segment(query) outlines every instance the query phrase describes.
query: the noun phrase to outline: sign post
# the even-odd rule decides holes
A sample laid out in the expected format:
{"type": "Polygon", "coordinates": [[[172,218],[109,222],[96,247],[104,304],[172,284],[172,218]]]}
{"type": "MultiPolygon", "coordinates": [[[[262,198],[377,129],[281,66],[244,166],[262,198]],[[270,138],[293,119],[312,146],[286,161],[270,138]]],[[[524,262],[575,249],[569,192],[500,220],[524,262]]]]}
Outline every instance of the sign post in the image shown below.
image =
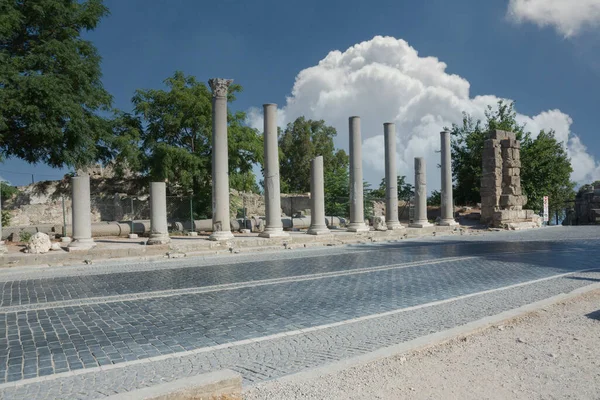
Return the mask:
{"type": "Polygon", "coordinates": [[[549,220],[548,197],[549,196],[544,196],[543,199],[543,222],[547,222],[545,223],[548,224],[549,220]]]}

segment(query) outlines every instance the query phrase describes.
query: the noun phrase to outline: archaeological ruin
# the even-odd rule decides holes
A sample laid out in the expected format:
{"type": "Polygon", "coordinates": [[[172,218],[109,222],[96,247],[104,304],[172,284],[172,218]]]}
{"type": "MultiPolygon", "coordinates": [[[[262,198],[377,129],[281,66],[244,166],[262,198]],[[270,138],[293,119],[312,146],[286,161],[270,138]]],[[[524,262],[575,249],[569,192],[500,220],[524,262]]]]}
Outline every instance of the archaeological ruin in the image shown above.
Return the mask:
{"type": "Polygon", "coordinates": [[[494,227],[501,228],[515,229],[541,226],[541,218],[531,210],[522,209],[527,203],[527,198],[522,192],[520,174],[521,169],[520,150],[520,144],[514,133],[498,130],[489,131],[488,139],[484,143],[482,158],[481,199],[481,222],[494,227]]]}

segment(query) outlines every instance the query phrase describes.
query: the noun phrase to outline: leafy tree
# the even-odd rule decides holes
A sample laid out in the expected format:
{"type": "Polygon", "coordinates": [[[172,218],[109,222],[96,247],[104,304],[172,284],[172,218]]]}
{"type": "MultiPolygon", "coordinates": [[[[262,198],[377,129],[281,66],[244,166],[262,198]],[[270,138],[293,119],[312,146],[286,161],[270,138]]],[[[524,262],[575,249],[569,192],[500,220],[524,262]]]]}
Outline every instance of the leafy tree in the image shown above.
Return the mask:
{"type": "Polygon", "coordinates": [[[3,204],[6,200],[7,200],[11,198],[16,194],[18,193],[18,189],[15,187],[8,184],[4,182],[0,182],[0,198],[3,204]]]}
{"type": "Polygon", "coordinates": [[[475,121],[465,112],[462,126],[454,125],[452,129],[452,153],[453,173],[456,184],[454,190],[454,196],[458,204],[473,204],[481,201],[479,190],[482,171],[482,154],[484,143],[490,130],[497,129],[514,132],[521,143],[521,181],[524,194],[528,196],[528,207],[539,212],[542,208],[543,196],[547,194],[550,198],[549,208],[551,212],[562,212],[565,201],[572,197],[574,184],[570,181],[571,165],[563,144],[557,141],[553,132],[542,132],[533,140],[531,133],[526,131],[524,126],[517,122],[513,103],[507,103],[500,101],[496,110],[489,106],[486,112],[486,120],[484,124],[479,120],[475,121]]]}
{"type": "Polygon", "coordinates": [[[330,169],[325,168],[324,175],[325,199],[325,211],[327,215],[334,216],[349,216],[349,158],[343,150],[339,150],[334,155],[335,159],[330,169]]]}
{"type": "Polygon", "coordinates": [[[81,32],[95,29],[101,18],[109,13],[101,0],[3,0],[0,4],[0,158],[17,157],[32,163],[44,162],[54,167],[70,166],[79,167],[108,156],[107,144],[110,140],[110,127],[108,122],[96,112],[110,108],[111,97],[101,84],[100,57],[92,43],[81,38],[81,32]]]}
{"type": "Polygon", "coordinates": [[[430,196],[427,199],[427,205],[430,206],[440,206],[441,204],[441,192],[439,191],[436,190],[432,191],[430,196]]]}
{"type": "Polygon", "coordinates": [[[482,155],[484,143],[490,130],[497,129],[514,132],[520,141],[525,135],[522,126],[517,123],[513,103],[507,103],[499,101],[497,109],[493,109],[490,105],[485,112],[486,120],[484,125],[480,120],[475,121],[470,115],[463,113],[463,122],[462,126],[454,124],[451,131],[452,163],[454,180],[457,182],[453,193],[456,204],[474,204],[481,201],[480,192],[480,184],[482,173],[482,155]]]}
{"type": "MultiPolygon", "coordinates": [[[[165,80],[166,90],[159,89],[137,90],[132,100],[134,113],[121,113],[116,119],[113,128],[116,136],[113,142],[114,157],[129,168],[153,180],[167,180],[172,188],[182,193],[193,192],[198,200],[196,212],[200,215],[209,214],[211,207],[212,132],[212,94],[206,85],[197,81],[193,76],[186,76],[180,71],[165,80]]],[[[228,111],[228,136],[230,187],[242,191],[259,191],[252,169],[254,164],[262,162],[263,156],[262,136],[255,130],[243,125],[245,113],[228,111]]],[[[235,101],[235,94],[242,90],[240,85],[234,84],[229,87],[228,102],[235,101]]]]}
{"type": "MultiPolygon", "coordinates": [[[[398,199],[401,201],[408,201],[414,192],[414,188],[412,184],[406,182],[406,176],[397,176],[397,189],[398,199]]],[[[385,178],[382,178],[378,189],[374,189],[368,190],[368,194],[371,199],[386,199],[386,185],[385,178]]]]}
{"type": "Polygon", "coordinates": [[[527,207],[538,212],[543,211],[543,196],[549,196],[549,211],[550,215],[556,214],[563,215],[567,200],[571,200],[575,195],[574,189],[575,183],[570,180],[572,169],[570,160],[562,143],[557,141],[553,132],[541,131],[534,140],[529,135],[522,143],[521,158],[522,162],[521,177],[523,190],[528,197],[527,207]]]}

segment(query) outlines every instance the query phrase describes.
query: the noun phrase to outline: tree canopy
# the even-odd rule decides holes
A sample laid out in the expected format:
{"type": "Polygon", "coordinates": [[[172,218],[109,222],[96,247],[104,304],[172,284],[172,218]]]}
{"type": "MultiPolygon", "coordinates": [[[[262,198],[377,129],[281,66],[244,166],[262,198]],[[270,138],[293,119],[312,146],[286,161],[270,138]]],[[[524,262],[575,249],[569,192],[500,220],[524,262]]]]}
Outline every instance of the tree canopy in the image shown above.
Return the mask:
{"type": "Polygon", "coordinates": [[[488,107],[485,113],[486,121],[474,120],[470,115],[463,113],[463,125],[453,125],[451,132],[452,136],[452,158],[453,176],[455,181],[454,196],[456,204],[474,204],[480,202],[480,183],[482,172],[482,155],[483,147],[489,131],[497,129],[514,132],[521,143],[521,181],[524,194],[528,196],[527,208],[540,212],[543,205],[543,196],[548,195],[550,212],[563,212],[565,202],[573,197],[575,184],[569,180],[572,168],[563,143],[557,141],[553,131],[547,132],[542,131],[535,137],[522,125],[517,122],[514,104],[500,101],[497,108],[488,107]]]}
{"type": "Polygon", "coordinates": [[[110,128],[108,121],[98,115],[98,111],[109,109],[112,99],[101,83],[100,57],[92,43],[81,38],[82,32],[95,29],[101,18],[109,13],[101,0],[78,1],[74,0],[3,0],[0,4],[0,158],[17,157],[31,163],[43,162],[55,167],[69,166],[81,167],[108,156],[107,144],[109,140],[110,128]]]}
{"type": "MultiPolygon", "coordinates": [[[[182,193],[194,192],[202,195],[199,214],[207,214],[210,210],[211,195],[212,145],[212,95],[208,87],[191,76],[187,76],[180,71],[165,80],[166,89],[138,89],[132,99],[133,112],[119,114],[113,126],[116,137],[114,141],[114,156],[118,160],[117,165],[123,165],[155,181],[167,180],[172,188],[177,188],[182,193]]],[[[245,113],[228,111],[228,135],[230,187],[242,191],[257,191],[258,187],[252,169],[254,163],[261,163],[263,159],[263,146],[262,137],[256,130],[243,125],[245,113]]],[[[229,87],[228,101],[233,103],[236,94],[242,91],[241,85],[234,84],[229,87]]]]}

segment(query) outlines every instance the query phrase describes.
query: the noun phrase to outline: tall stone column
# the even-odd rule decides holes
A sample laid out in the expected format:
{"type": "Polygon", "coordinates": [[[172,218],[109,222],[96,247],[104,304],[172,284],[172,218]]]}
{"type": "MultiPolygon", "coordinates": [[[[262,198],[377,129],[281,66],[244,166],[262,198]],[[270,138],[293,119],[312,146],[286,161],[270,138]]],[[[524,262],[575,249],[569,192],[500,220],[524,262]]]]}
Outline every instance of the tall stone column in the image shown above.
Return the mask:
{"type": "Polygon", "coordinates": [[[441,220],[438,225],[445,226],[454,226],[459,224],[454,219],[453,194],[451,157],[450,134],[449,130],[440,132],[441,142],[441,220]]]}
{"type": "Polygon", "coordinates": [[[170,242],[170,239],[168,231],[166,198],[166,186],[165,182],[151,182],[150,187],[150,222],[151,226],[149,239],[147,244],[151,245],[158,244],[166,244],[170,242]]]}
{"type": "Polygon", "coordinates": [[[264,182],[265,196],[266,218],[266,225],[264,231],[260,233],[260,237],[272,238],[281,237],[289,237],[288,233],[283,231],[283,226],[281,218],[281,205],[280,182],[278,151],[277,112],[277,104],[264,104],[264,156],[265,160],[264,167],[264,182]]]}
{"type": "Polygon", "coordinates": [[[227,99],[228,87],[234,81],[230,79],[213,78],[208,81],[213,93],[212,105],[213,133],[212,138],[213,142],[212,163],[212,213],[213,232],[209,238],[211,240],[226,240],[234,238],[230,228],[229,191],[228,150],[227,123],[227,99]]]}
{"type": "Polygon", "coordinates": [[[421,157],[417,157],[414,159],[415,177],[415,197],[414,218],[413,223],[410,224],[410,227],[421,228],[432,226],[432,224],[428,222],[427,215],[427,201],[426,178],[426,165],[425,160],[421,157]]]}
{"type": "MultiPolygon", "coordinates": [[[[2,222],[0,217],[0,254],[3,254],[7,252],[7,248],[4,241],[2,239],[2,222]]],[[[1,213],[2,208],[1,205],[1,195],[0,197],[0,215],[1,213]]],[[[3,181],[0,181],[0,185],[1,183],[3,181]]]]}
{"type": "Polygon", "coordinates": [[[316,235],[329,234],[330,232],[326,225],[325,215],[324,194],[324,176],[323,157],[319,156],[311,161],[311,179],[310,183],[311,195],[311,224],[307,233],[309,234],[316,235]]]}
{"type": "Polygon", "coordinates": [[[92,238],[91,225],[91,209],[90,186],[90,176],[86,174],[72,177],[71,181],[72,191],[72,228],[73,240],[68,247],[69,251],[78,250],[87,250],[97,245],[92,238]]]}
{"type": "Polygon", "coordinates": [[[386,224],[388,230],[396,230],[405,228],[399,223],[398,216],[398,198],[396,158],[396,138],[395,123],[384,123],[385,160],[386,201],[386,224]]]}
{"type": "Polygon", "coordinates": [[[369,231],[369,227],[367,227],[364,221],[363,177],[362,168],[362,146],[360,124],[360,117],[354,116],[349,118],[349,139],[350,163],[349,167],[350,191],[350,222],[346,229],[351,232],[365,232],[369,231]]]}

